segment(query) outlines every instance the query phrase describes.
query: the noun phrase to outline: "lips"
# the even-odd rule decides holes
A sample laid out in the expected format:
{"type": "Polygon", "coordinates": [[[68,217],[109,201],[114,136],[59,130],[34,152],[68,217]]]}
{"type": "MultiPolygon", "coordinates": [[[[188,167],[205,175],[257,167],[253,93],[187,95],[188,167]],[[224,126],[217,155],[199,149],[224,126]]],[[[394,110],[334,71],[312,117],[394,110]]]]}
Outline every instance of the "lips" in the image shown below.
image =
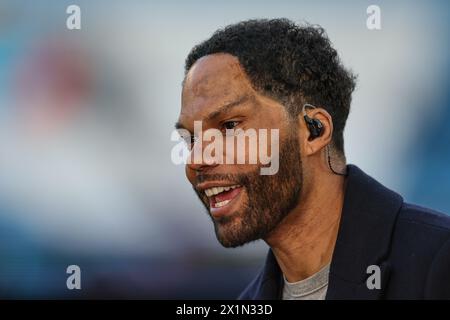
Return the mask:
{"type": "Polygon", "coordinates": [[[239,196],[242,190],[242,186],[240,185],[216,186],[209,186],[203,190],[204,194],[208,197],[210,210],[211,214],[216,218],[231,213],[231,210],[235,201],[239,196]]]}

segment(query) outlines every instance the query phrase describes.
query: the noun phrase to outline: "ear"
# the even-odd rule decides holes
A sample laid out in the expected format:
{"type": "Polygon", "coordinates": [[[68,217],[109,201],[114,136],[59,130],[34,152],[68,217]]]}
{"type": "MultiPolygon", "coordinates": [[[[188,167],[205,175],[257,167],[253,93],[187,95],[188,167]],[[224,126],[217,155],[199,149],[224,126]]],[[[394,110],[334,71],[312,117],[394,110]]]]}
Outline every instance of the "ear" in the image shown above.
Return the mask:
{"type": "Polygon", "coordinates": [[[300,137],[301,141],[301,145],[303,145],[303,155],[310,156],[316,154],[327,145],[331,142],[333,130],[333,124],[331,115],[324,109],[318,107],[318,108],[306,110],[306,113],[310,118],[319,120],[323,126],[322,133],[320,136],[310,140],[311,134],[308,126],[304,118],[303,113],[299,115],[299,117],[301,132],[300,137]]]}

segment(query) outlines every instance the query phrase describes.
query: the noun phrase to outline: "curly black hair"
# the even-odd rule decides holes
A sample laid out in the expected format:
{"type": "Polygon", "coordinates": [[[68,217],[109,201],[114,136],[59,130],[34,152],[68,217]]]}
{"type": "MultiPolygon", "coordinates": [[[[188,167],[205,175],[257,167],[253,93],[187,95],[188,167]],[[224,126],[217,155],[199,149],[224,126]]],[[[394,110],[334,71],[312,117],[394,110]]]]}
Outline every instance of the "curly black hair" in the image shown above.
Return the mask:
{"type": "Polygon", "coordinates": [[[333,139],[334,149],[343,155],[344,151],[343,133],[350,107],[352,93],[355,87],[356,76],[343,67],[336,51],[332,46],[323,28],[307,24],[299,26],[287,19],[258,19],[239,22],[218,30],[209,38],[193,48],[185,61],[185,75],[197,60],[204,56],[216,53],[227,53],[237,57],[255,89],[281,102],[287,109],[291,116],[297,117],[304,103],[308,103],[322,107],[328,111],[332,117],[334,126],[333,139]]]}

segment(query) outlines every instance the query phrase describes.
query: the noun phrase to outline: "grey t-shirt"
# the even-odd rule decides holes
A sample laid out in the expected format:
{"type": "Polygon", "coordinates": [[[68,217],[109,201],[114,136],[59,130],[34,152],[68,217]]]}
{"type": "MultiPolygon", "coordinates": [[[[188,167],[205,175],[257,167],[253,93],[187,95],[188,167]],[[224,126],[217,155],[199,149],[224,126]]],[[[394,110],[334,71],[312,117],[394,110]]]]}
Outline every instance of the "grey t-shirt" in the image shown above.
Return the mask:
{"type": "Polygon", "coordinates": [[[303,280],[296,282],[288,282],[284,276],[284,282],[282,300],[324,300],[325,298],[328,286],[329,271],[330,265],[328,264],[323,268],[319,271],[311,276],[303,280]]]}

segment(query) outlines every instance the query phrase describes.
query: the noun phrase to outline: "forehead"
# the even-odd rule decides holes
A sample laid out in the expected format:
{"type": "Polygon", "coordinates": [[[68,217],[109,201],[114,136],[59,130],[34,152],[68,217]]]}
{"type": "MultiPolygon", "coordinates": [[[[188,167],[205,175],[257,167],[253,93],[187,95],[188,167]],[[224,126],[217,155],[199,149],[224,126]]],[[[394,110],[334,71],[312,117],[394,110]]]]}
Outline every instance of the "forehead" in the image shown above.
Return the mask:
{"type": "Polygon", "coordinates": [[[187,118],[196,120],[224,104],[229,103],[245,95],[256,94],[245,72],[241,66],[237,58],[229,54],[220,53],[203,57],[197,61],[191,68],[186,76],[182,93],[182,105],[180,119],[187,118]]]}

